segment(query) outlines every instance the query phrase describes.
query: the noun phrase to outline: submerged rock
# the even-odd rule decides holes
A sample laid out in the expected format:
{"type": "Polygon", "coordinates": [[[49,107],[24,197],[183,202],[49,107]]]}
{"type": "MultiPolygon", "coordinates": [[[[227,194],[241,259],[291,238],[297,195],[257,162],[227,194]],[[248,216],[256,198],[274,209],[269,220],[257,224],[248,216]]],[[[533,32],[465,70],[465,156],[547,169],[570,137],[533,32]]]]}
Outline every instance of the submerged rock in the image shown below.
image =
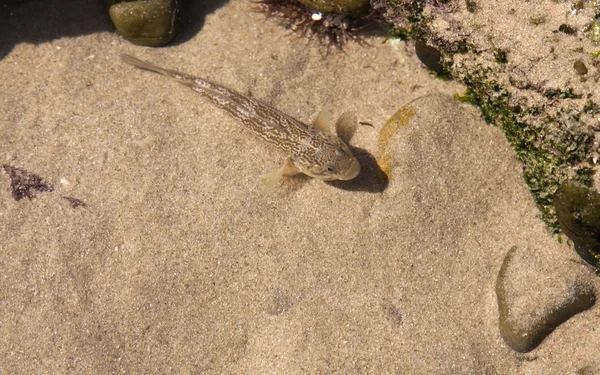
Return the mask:
{"type": "Polygon", "coordinates": [[[501,267],[496,283],[499,313],[499,328],[502,337],[510,347],[519,352],[527,352],[534,349],[557,327],[575,315],[595,305],[595,296],[593,286],[587,273],[580,265],[554,258],[552,254],[541,254],[548,250],[522,249],[515,246],[508,251],[501,267]]]}
{"type": "Polygon", "coordinates": [[[124,1],[120,0],[104,0],[105,4],[109,11],[110,18],[118,31],[124,38],[133,43],[139,45],[155,47],[164,45],[172,41],[176,34],[177,30],[177,23],[178,5],[177,0],[124,1]]]}
{"type": "Polygon", "coordinates": [[[554,201],[556,208],[557,219],[563,232],[573,241],[575,249],[580,256],[589,263],[598,266],[600,253],[600,193],[594,189],[572,181],[568,181],[560,186],[554,196],[554,201]]]}
{"type": "Polygon", "coordinates": [[[447,75],[448,73],[444,68],[442,64],[443,58],[439,50],[424,43],[424,42],[417,40],[415,43],[415,51],[417,56],[422,63],[430,70],[434,72],[439,75],[447,75]]]}

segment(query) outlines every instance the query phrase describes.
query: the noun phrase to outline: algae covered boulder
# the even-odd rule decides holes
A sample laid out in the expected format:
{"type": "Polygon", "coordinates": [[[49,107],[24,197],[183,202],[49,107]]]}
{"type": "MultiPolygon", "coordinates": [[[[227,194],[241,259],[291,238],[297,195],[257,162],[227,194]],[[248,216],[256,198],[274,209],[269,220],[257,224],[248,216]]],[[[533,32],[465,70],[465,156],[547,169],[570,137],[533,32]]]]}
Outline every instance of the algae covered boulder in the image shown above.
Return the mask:
{"type": "Polygon", "coordinates": [[[597,266],[600,259],[600,193],[594,189],[573,181],[569,181],[562,184],[556,192],[554,196],[554,201],[556,208],[557,219],[563,232],[573,241],[576,251],[583,259],[592,264],[597,266]]]}

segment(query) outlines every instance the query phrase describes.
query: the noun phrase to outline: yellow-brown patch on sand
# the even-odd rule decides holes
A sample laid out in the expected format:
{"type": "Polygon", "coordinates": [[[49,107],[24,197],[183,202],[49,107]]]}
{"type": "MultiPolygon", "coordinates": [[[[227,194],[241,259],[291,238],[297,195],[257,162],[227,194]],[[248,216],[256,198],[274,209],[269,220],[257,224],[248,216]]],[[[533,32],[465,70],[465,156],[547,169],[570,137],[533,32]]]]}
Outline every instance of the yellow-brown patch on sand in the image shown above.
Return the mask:
{"type": "Polygon", "coordinates": [[[378,145],[377,162],[381,169],[389,179],[391,179],[392,159],[391,153],[388,152],[387,148],[390,140],[399,128],[407,125],[409,120],[417,113],[410,107],[406,105],[400,109],[389,119],[381,130],[379,136],[378,145]]]}

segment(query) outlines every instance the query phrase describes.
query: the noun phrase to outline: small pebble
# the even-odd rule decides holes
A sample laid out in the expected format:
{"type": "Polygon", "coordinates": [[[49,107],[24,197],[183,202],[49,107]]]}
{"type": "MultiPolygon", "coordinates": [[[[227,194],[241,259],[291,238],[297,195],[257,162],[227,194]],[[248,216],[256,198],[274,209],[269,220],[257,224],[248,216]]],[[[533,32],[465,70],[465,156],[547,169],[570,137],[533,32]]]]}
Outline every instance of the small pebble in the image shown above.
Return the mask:
{"type": "Polygon", "coordinates": [[[578,60],[574,62],[573,67],[576,71],[578,74],[583,75],[587,74],[588,70],[586,66],[581,60],[578,60]]]}

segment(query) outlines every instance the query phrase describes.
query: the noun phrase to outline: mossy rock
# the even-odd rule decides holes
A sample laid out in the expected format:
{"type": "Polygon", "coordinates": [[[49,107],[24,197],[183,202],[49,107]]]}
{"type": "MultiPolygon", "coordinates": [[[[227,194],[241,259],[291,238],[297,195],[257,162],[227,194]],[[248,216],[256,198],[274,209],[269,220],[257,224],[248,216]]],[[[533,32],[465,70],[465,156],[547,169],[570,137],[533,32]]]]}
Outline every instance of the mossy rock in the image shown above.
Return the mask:
{"type": "Polygon", "coordinates": [[[299,0],[299,2],[317,11],[328,13],[333,13],[346,15],[356,17],[364,16],[368,12],[370,1],[368,0],[299,0]]]}
{"type": "Polygon", "coordinates": [[[577,252],[584,260],[598,267],[600,258],[600,193],[594,189],[573,181],[567,181],[559,187],[554,196],[554,201],[558,221],[562,230],[573,242],[577,252]]]}
{"type": "Polygon", "coordinates": [[[133,1],[113,0],[103,0],[109,11],[110,17],[117,30],[124,38],[133,43],[139,45],[155,47],[164,45],[172,41],[176,34],[177,30],[177,26],[178,4],[177,0],[151,0],[147,1],[137,0],[133,1]]]}

